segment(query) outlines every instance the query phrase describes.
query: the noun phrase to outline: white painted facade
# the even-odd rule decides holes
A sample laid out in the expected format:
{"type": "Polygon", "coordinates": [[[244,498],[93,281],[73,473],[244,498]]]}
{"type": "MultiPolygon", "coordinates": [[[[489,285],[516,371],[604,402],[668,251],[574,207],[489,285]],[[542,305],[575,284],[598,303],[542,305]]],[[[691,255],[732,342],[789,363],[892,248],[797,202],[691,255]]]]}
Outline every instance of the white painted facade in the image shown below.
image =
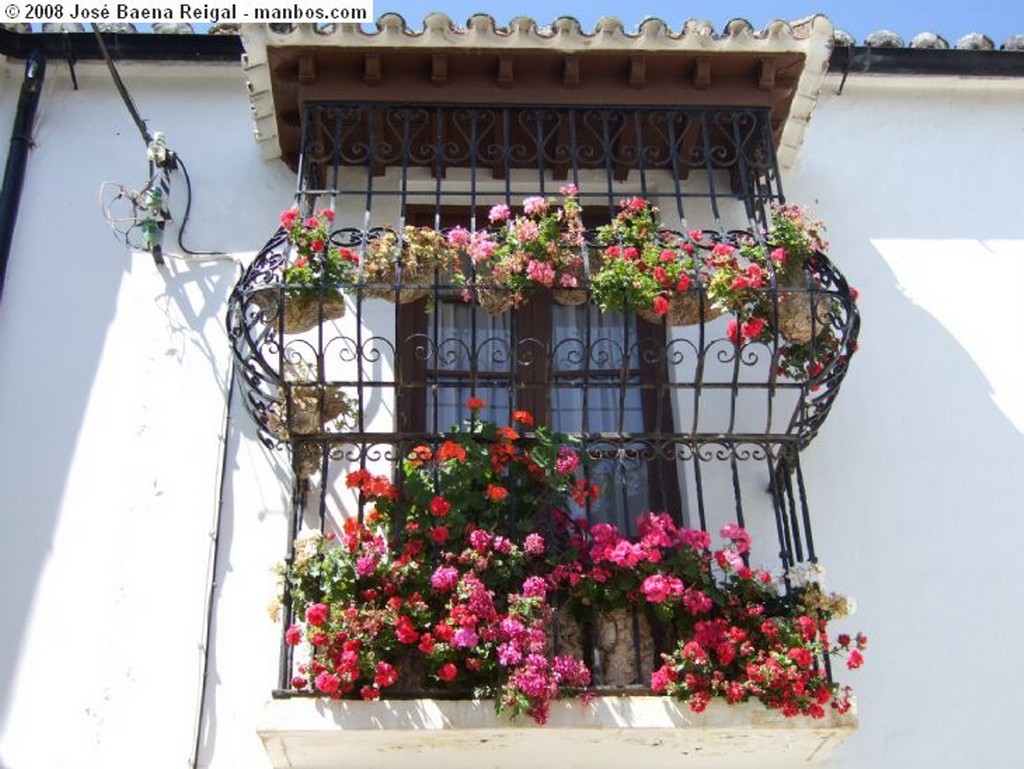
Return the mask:
{"type": "MultiPolygon", "coordinates": [[[[279,628],[264,612],[276,592],[271,566],[283,555],[289,502],[288,458],[264,450],[236,396],[223,446],[229,353],[222,320],[237,268],[231,261],[155,266],[148,254],[130,253],[112,237],[95,199],[105,179],[139,187],[146,174],[144,147],[102,64],[78,63],[76,92],[64,63],[50,61],[0,313],[0,514],[0,618],[0,765],[5,769],[186,767],[194,751],[222,456],[226,452],[207,702],[200,735],[199,767],[263,769],[271,764],[256,731],[276,678],[279,628]]],[[[865,668],[838,676],[857,692],[860,726],[822,765],[835,769],[916,767],[1008,769],[1024,765],[1017,696],[1024,680],[1011,654],[1024,622],[1014,591],[1016,546],[1024,531],[1024,374],[1014,313],[1016,289],[1024,280],[1024,228],[1018,192],[1024,153],[1024,81],[852,75],[838,96],[838,77],[828,77],[802,148],[783,181],[788,200],[807,203],[830,225],[831,257],[861,293],[862,345],[828,421],[803,458],[817,546],[833,589],[855,596],[859,609],[842,627],[871,636],[865,668]]],[[[187,162],[195,198],[185,244],[227,251],[244,263],[263,244],[294,191],[294,177],[280,161],[264,161],[254,141],[245,78],[239,65],[168,64],[120,66],[141,113],[187,162]]],[[[5,147],[24,65],[13,60],[0,69],[0,136],[5,147]]],[[[185,192],[178,176],[171,206],[180,217],[185,192]]]]}

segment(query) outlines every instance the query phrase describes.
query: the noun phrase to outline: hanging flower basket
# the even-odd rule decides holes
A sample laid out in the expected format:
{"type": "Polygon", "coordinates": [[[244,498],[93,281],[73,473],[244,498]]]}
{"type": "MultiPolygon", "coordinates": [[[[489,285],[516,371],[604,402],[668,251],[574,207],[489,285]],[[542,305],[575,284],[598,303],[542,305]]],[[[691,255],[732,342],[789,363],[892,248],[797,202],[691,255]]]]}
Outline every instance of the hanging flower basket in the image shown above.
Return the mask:
{"type": "Polygon", "coordinates": [[[691,290],[686,292],[674,294],[667,301],[667,311],[663,314],[659,314],[653,306],[643,306],[637,308],[637,315],[642,319],[650,323],[659,324],[666,321],[671,326],[684,326],[695,325],[702,322],[709,322],[722,314],[722,309],[711,304],[706,297],[703,303],[703,314],[701,310],[701,302],[699,294],[691,290]]]}
{"type": "Polygon", "coordinates": [[[821,335],[829,325],[831,303],[828,297],[819,295],[812,299],[812,292],[802,288],[798,290],[779,290],[778,299],[778,323],[779,333],[787,340],[794,343],[806,343],[821,335]]]}
{"type": "Polygon", "coordinates": [[[457,252],[450,246],[443,234],[430,228],[406,226],[402,232],[400,244],[398,232],[389,229],[369,241],[363,263],[364,295],[402,304],[414,302],[430,295],[435,279],[435,269],[454,283],[459,272],[457,252]]]}
{"type": "Polygon", "coordinates": [[[579,306],[587,302],[587,292],[582,289],[553,289],[552,294],[553,300],[557,303],[564,306],[579,306]]]}
{"type": "Polygon", "coordinates": [[[476,292],[479,304],[488,314],[496,316],[502,314],[516,306],[519,300],[519,296],[517,292],[502,288],[478,286],[476,292]]]}
{"type": "Polygon", "coordinates": [[[325,289],[322,293],[314,289],[305,290],[301,292],[279,286],[260,289],[251,295],[251,300],[260,310],[266,323],[274,327],[278,322],[278,310],[283,296],[284,309],[283,332],[290,334],[298,334],[309,330],[324,322],[342,317],[345,313],[345,301],[340,292],[334,289],[325,289]]]}

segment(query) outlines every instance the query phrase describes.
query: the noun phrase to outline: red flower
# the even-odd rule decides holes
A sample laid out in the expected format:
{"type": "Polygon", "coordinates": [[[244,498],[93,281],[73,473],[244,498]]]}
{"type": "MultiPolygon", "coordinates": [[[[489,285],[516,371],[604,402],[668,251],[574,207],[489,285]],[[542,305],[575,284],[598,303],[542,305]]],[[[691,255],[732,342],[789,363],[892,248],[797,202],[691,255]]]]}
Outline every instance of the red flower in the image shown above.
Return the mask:
{"type": "Polygon", "coordinates": [[[488,484],[485,494],[489,500],[495,502],[500,502],[507,498],[509,494],[508,490],[501,486],[494,484],[488,484]]]}
{"type": "Polygon", "coordinates": [[[286,644],[294,646],[300,643],[302,636],[301,631],[296,625],[292,625],[286,630],[285,637],[286,644]]]}
{"type": "Polygon", "coordinates": [[[665,315],[669,309],[669,301],[663,296],[659,295],[654,299],[653,306],[654,312],[660,316],[665,315]]]}
{"type": "Polygon", "coordinates": [[[395,628],[396,636],[397,640],[403,644],[414,644],[420,639],[420,635],[416,630],[410,618],[405,615],[400,615],[397,620],[395,628]]]}
{"type": "Polygon", "coordinates": [[[863,663],[863,657],[859,650],[854,649],[850,651],[846,664],[849,669],[858,669],[863,663]]]}
{"type": "Polygon", "coordinates": [[[728,322],[726,332],[729,339],[733,344],[738,344],[739,340],[739,326],[737,320],[733,319],[728,322]]]}
{"type": "Polygon", "coordinates": [[[467,408],[471,411],[475,412],[478,411],[486,406],[486,402],[484,399],[477,397],[470,397],[467,402],[467,408]]]}
{"type": "Polygon", "coordinates": [[[501,427],[497,429],[497,434],[502,438],[508,441],[516,441],[520,436],[512,427],[501,427]]]}
{"type": "Polygon", "coordinates": [[[432,541],[439,545],[443,544],[449,540],[449,529],[445,526],[438,526],[430,529],[430,537],[432,541]]]}
{"type": "Polygon", "coordinates": [[[466,451],[461,445],[450,440],[446,440],[439,448],[437,452],[437,458],[439,462],[444,462],[450,459],[455,459],[461,462],[465,461],[467,457],[466,451]]]}
{"type": "Polygon", "coordinates": [[[291,229],[300,217],[299,211],[295,208],[284,211],[281,215],[281,225],[287,229],[291,229]]]}
{"type": "Polygon", "coordinates": [[[310,247],[314,252],[318,252],[322,251],[325,247],[325,242],[321,239],[313,239],[310,243],[310,247]]]}
{"type": "Polygon", "coordinates": [[[398,681],[398,671],[390,664],[384,661],[380,661],[376,667],[376,674],[374,679],[374,683],[377,687],[384,688],[392,685],[398,681]]]}
{"type": "Polygon", "coordinates": [[[513,421],[519,424],[529,427],[534,426],[535,422],[533,416],[528,411],[522,410],[513,411],[513,421]]]}
{"type": "Polygon", "coordinates": [[[758,337],[764,329],[766,322],[764,318],[754,317],[746,321],[742,327],[742,333],[745,338],[752,339],[758,337]]]}
{"type": "Polygon", "coordinates": [[[380,690],[373,686],[365,685],[360,690],[360,696],[365,700],[376,700],[380,699],[380,690]]]}
{"type": "Polygon", "coordinates": [[[443,681],[447,682],[451,682],[457,677],[458,673],[456,666],[453,663],[449,662],[441,666],[438,672],[438,678],[443,681]]]}
{"type": "Polygon", "coordinates": [[[322,603],[311,604],[307,609],[305,617],[308,624],[318,627],[324,625],[327,619],[329,611],[328,606],[322,603]]]}
{"type": "Polygon", "coordinates": [[[308,260],[306,256],[301,256],[296,259],[294,263],[294,267],[299,268],[305,267],[308,263],[308,260]]]}
{"type": "Polygon", "coordinates": [[[689,275],[683,273],[680,277],[676,285],[676,291],[683,292],[689,289],[691,282],[689,275]]]}
{"type": "Polygon", "coordinates": [[[338,693],[340,686],[340,678],[332,673],[322,672],[315,678],[315,685],[316,689],[326,694],[332,695],[338,693]]]}
{"type": "Polygon", "coordinates": [[[301,676],[296,676],[292,678],[291,684],[294,689],[300,690],[305,688],[308,684],[308,680],[301,676]]]}
{"type": "Polygon", "coordinates": [[[442,496],[435,496],[430,503],[430,512],[436,517],[442,517],[447,516],[450,511],[451,507],[450,503],[442,496]]]}

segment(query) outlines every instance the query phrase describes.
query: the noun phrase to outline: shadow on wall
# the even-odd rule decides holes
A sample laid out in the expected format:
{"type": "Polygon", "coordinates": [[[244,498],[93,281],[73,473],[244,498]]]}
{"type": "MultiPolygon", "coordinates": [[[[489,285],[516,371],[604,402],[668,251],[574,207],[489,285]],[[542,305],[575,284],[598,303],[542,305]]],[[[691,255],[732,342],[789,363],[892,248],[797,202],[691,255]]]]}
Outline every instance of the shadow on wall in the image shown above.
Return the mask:
{"type": "MultiPolygon", "coordinates": [[[[1024,277],[1024,240],[991,244],[982,241],[871,239],[870,218],[849,227],[833,219],[831,254],[861,293],[862,329],[859,352],[828,421],[804,459],[818,553],[829,572],[829,587],[854,596],[860,608],[842,629],[866,631],[871,638],[869,662],[861,672],[837,676],[853,685],[858,695],[862,728],[827,765],[847,768],[869,764],[884,769],[906,766],[961,767],[977,763],[979,746],[991,766],[1022,766],[1024,751],[1012,738],[1024,674],[1018,666],[993,663],[1005,653],[1002,641],[986,653],[978,648],[985,639],[1014,639],[1024,634],[1024,614],[1007,606],[1009,586],[1018,583],[1019,543],[1024,537],[1024,395],[1014,301],[993,301],[1001,292],[1012,293],[1024,277]],[[994,259],[1018,276],[982,267],[994,259]],[[954,703],[977,703],[978,707],[960,708],[954,703]]],[[[949,229],[963,233],[963,221],[949,229]]]]}

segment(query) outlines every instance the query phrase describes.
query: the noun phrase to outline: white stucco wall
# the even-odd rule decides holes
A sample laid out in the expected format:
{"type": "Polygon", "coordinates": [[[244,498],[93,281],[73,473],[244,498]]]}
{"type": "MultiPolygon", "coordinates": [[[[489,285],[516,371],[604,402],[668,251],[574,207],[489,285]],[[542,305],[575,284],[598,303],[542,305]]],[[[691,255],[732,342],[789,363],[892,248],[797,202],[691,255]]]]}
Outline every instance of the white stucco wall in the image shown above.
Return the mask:
{"type": "MultiPolygon", "coordinates": [[[[862,346],[828,422],[804,459],[818,551],[829,571],[830,587],[856,596],[860,611],[844,625],[871,634],[867,666],[847,679],[859,694],[861,727],[830,759],[830,768],[1024,766],[1024,750],[1015,739],[1016,697],[1024,682],[1010,655],[1024,624],[1013,590],[1015,546],[1024,532],[1024,368],[1019,363],[1013,299],[1024,270],[1024,222],[1019,213],[1019,169],[1024,159],[1024,85],[1020,82],[850,76],[840,97],[828,80],[796,165],[784,180],[789,200],[809,203],[830,225],[831,255],[861,292],[862,346]]],[[[145,173],[144,148],[102,65],[78,63],[79,90],[73,92],[66,65],[50,62],[0,316],[0,513],[4,534],[0,541],[0,765],[5,769],[186,766],[193,749],[208,574],[217,501],[228,355],[222,317],[236,269],[231,262],[154,266],[150,258],[119,247],[100,215],[95,196],[104,179],[138,187],[145,173]]],[[[283,460],[262,449],[236,397],[228,442],[207,715],[201,735],[200,765],[223,769],[268,766],[254,726],[276,677],[278,627],[265,617],[274,582],[268,568],[282,555],[289,491],[283,460]]],[[[248,256],[262,245],[295,187],[291,173],[280,162],[263,162],[253,140],[243,76],[238,66],[123,65],[121,70],[141,112],[189,164],[195,198],[186,244],[248,256]]],[[[4,148],[23,65],[16,61],[0,72],[0,143],[4,148]]],[[[180,215],[185,191],[178,175],[171,204],[180,215]]]]}

